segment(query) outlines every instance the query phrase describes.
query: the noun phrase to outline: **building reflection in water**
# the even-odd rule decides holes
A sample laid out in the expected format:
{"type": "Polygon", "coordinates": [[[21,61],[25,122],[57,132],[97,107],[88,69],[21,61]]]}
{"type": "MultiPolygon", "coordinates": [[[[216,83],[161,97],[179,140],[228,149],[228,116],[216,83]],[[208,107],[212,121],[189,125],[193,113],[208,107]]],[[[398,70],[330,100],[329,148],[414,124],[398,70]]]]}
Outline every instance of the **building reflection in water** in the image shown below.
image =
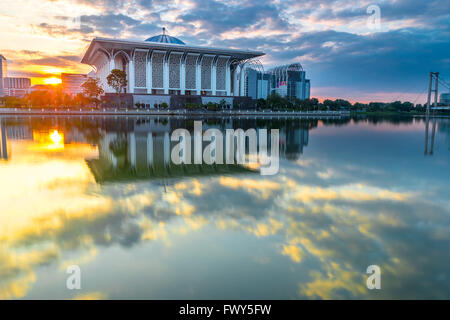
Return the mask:
{"type": "Polygon", "coordinates": [[[436,134],[438,131],[443,136],[446,141],[448,147],[450,150],[450,119],[446,118],[441,118],[433,117],[431,120],[429,117],[425,119],[425,142],[424,155],[431,155],[435,152],[436,134]]]}
{"type": "Polygon", "coordinates": [[[448,246],[447,153],[441,151],[442,138],[450,138],[450,121],[437,119],[434,158],[441,161],[424,161],[422,154],[424,122],[401,124],[399,134],[402,139],[391,145],[384,142],[393,135],[366,124],[328,122],[313,132],[309,142],[309,130],[317,126],[317,121],[283,120],[212,119],[203,121],[204,129],[253,128],[280,129],[280,156],[285,159],[279,175],[267,178],[239,166],[220,169],[205,165],[188,167],[173,166],[169,158],[170,134],[177,128],[193,129],[193,119],[147,117],[143,118],[86,117],[80,118],[40,118],[1,119],[0,123],[6,145],[9,162],[0,164],[2,174],[4,211],[0,234],[2,245],[0,256],[0,298],[68,298],[75,292],[55,291],[54,286],[65,282],[65,265],[77,263],[98,279],[91,282],[97,287],[94,296],[116,298],[204,297],[213,293],[215,298],[233,297],[292,298],[359,298],[448,297],[448,255],[442,254],[448,246]],[[396,283],[375,296],[365,289],[364,269],[375,260],[383,268],[385,283],[396,283]],[[429,202],[429,193],[422,197],[422,186],[403,178],[414,176],[426,164],[421,178],[434,186],[432,195],[437,201],[429,202]],[[63,144],[64,148],[55,152],[44,147],[51,141],[63,144]],[[407,146],[407,165],[397,159],[405,152],[401,146],[407,146]],[[164,194],[159,184],[174,177],[164,194]],[[342,130],[329,130],[337,124],[347,124],[342,130]],[[306,154],[304,161],[286,162],[300,158],[304,150],[306,154]],[[216,175],[203,180],[195,175],[216,175]],[[168,286],[176,289],[161,294],[168,286]],[[96,276],[100,266],[102,277],[96,276]],[[204,269],[199,262],[206,261],[204,269]]]}
{"type": "MultiPolygon", "coordinates": [[[[117,129],[113,128],[106,128],[101,130],[101,137],[98,144],[99,150],[99,159],[88,159],[87,162],[97,182],[109,182],[121,180],[142,179],[174,178],[184,176],[197,176],[227,174],[248,173],[256,171],[245,166],[236,164],[194,164],[192,151],[191,156],[191,164],[176,165],[172,163],[170,157],[172,149],[179,141],[171,141],[170,137],[173,131],[179,128],[187,128],[191,134],[191,146],[194,147],[193,119],[188,120],[172,118],[158,118],[136,119],[117,129]]],[[[280,128],[280,156],[290,160],[297,160],[303,152],[303,148],[308,142],[308,128],[293,124],[280,128]]],[[[203,132],[212,128],[219,129],[225,137],[226,129],[234,129],[241,128],[245,130],[252,128],[262,129],[261,124],[254,120],[211,119],[203,122],[203,132]]],[[[203,141],[203,150],[210,143],[203,141]]],[[[246,155],[249,156],[249,147],[246,143],[246,155]]],[[[223,143],[223,155],[227,154],[223,143]]],[[[269,135],[268,144],[268,150],[271,144],[269,135]]]]}
{"type": "Polygon", "coordinates": [[[14,141],[33,141],[33,136],[32,127],[30,123],[25,124],[21,123],[13,123],[8,125],[6,119],[0,119],[0,159],[9,160],[11,154],[9,145],[9,141],[13,140],[14,141]]]}
{"type": "MultiPolygon", "coordinates": [[[[268,150],[270,150],[270,129],[280,129],[280,158],[296,161],[303,152],[304,147],[308,145],[309,130],[317,126],[317,121],[293,120],[276,120],[217,118],[207,120],[163,117],[147,117],[113,118],[109,117],[85,118],[74,119],[74,118],[55,117],[42,119],[38,118],[29,118],[18,121],[10,119],[1,119],[0,126],[1,131],[0,150],[0,158],[7,160],[10,156],[8,145],[8,140],[26,140],[33,141],[41,145],[46,151],[62,151],[65,145],[73,143],[84,143],[98,146],[99,157],[86,160],[97,182],[117,181],[135,179],[150,179],[202,175],[209,175],[230,173],[248,173],[256,171],[245,166],[221,164],[209,165],[204,164],[176,165],[172,164],[170,158],[171,150],[178,142],[170,141],[170,136],[175,129],[186,128],[191,132],[191,146],[194,146],[194,136],[193,131],[194,121],[202,121],[203,127],[203,132],[211,128],[219,129],[225,138],[226,129],[268,129],[268,150]]],[[[245,152],[249,156],[249,147],[247,142],[245,152]]],[[[203,149],[210,143],[203,142],[203,149]]]]}
{"type": "MultiPolygon", "coordinates": [[[[170,136],[173,131],[179,128],[187,128],[190,132],[193,141],[193,125],[195,119],[159,117],[84,117],[76,118],[54,117],[52,118],[33,118],[19,119],[4,118],[0,119],[0,159],[8,161],[11,156],[10,141],[31,141],[43,143],[46,139],[48,149],[53,151],[63,149],[64,145],[75,143],[83,143],[98,146],[99,159],[87,159],[88,164],[96,179],[100,182],[110,179],[116,180],[135,178],[152,178],[174,176],[186,176],[198,174],[233,172],[251,172],[248,168],[237,165],[188,165],[178,166],[171,164],[170,155],[173,146],[179,142],[170,142],[170,136]],[[58,143],[51,137],[55,130],[62,140],[58,143]]],[[[309,130],[317,127],[318,120],[298,120],[216,118],[203,120],[203,131],[212,128],[217,128],[225,135],[225,129],[241,129],[246,130],[252,128],[269,130],[274,128],[280,130],[280,158],[293,161],[298,160],[309,143],[309,130]]],[[[448,127],[446,119],[428,118],[425,121],[425,138],[424,155],[433,155],[435,148],[435,142],[436,130],[446,133],[448,127]]],[[[341,124],[342,120],[328,120],[326,124],[341,124]]],[[[249,149],[246,143],[246,152],[248,156],[249,149]]],[[[203,148],[209,143],[203,142],[203,148]]],[[[270,151],[270,134],[268,147],[270,151]]]]}
{"type": "Polygon", "coordinates": [[[432,124],[431,135],[431,139],[429,138],[430,124],[430,119],[427,115],[425,122],[425,147],[424,154],[427,155],[433,155],[434,149],[434,143],[436,130],[437,120],[436,122],[436,117],[433,117],[432,124]]]}
{"type": "Polygon", "coordinates": [[[0,159],[8,160],[8,150],[7,141],[6,128],[4,124],[0,120],[0,159]]]}

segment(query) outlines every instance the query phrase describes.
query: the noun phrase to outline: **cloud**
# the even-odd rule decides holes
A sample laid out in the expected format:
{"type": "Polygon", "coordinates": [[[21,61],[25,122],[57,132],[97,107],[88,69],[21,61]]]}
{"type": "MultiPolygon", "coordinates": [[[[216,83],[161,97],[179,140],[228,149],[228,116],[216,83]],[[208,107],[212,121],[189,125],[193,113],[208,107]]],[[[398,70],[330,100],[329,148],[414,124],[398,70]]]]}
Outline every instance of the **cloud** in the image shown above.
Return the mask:
{"type": "Polygon", "coordinates": [[[188,13],[177,16],[180,21],[186,23],[198,23],[203,30],[211,35],[219,35],[224,32],[234,29],[241,29],[242,31],[253,26],[261,27],[268,23],[274,28],[280,29],[289,27],[289,22],[281,17],[280,12],[276,6],[268,1],[260,1],[256,2],[250,1],[240,1],[237,5],[231,2],[207,1],[197,1],[192,9],[188,13]]]}
{"type": "Polygon", "coordinates": [[[303,252],[301,248],[294,245],[283,245],[283,248],[281,253],[288,256],[294,261],[298,263],[300,263],[304,253],[303,252]]]}
{"type": "MultiPolygon", "coordinates": [[[[327,95],[328,90],[319,88],[331,88],[329,95],[336,98],[341,95],[352,100],[370,100],[371,96],[386,101],[392,101],[400,91],[403,99],[412,99],[421,93],[426,84],[427,74],[430,70],[440,71],[443,78],[450,78],[450,67],[446,53],[450,51],[448,38],[450,34],[450,10],[448,1],[440,0],[425,1],[415,0],[384,1],[379,4],[381,11],[381,31],[374,33],[366,27],[368,1],[333,0],[277,1],[204,1],[196,0],[168,2],[156,0],[123,0],[119,1],[59,0],[58,10],[49,14],[34,8],[31,24],[36,32],[46,34],[56,39],[70,39],[74,42],[83,43],[76,55],[81,55],[83,46],[96,35],[119,38],[136,39],[145,39],[160,32],[160,27],[166,27],[171,34],[190,44],[260,50],[267,53],[263,60],[267,68],[277,64],[300,62],[304,66],[311,81],[313,91],[321,96],[327,95]],[[82,21],[79,28],[68,26],[66,22],[77,17],[82,21]],[[78,15],[70,16],[67,10],[70,6],[78,15]]],[[[86,69],[78,64],[77,69],[86,69]]]]}
{"type": "Polygon", "coordinates": [[[106,35],[118,37],[123,33],[127,31],[129,27],[135,26],[140,24],[140,22],[128,16],[121,14],[108,14],[106,15],[84,15],[80,17],[81,22],[81,26],[83,26],[89,30],[94,30],[103,34],[106,35]]]}
{"type": "MultiPolygon", "coordinates": [[[[13,154],[5,169],[0,171],[0,180],[6,181],[0,193],[0,202],[5,203],[4,212],[0,217],[0,297],[9,298],[27,297],[32,291],[47,294],[51,287],[39,271],[45,265],[47,274],[62,272],[65,266],[75,263],[87,268],[101,267],[102,276],[118,279],[115,267],[125,270],[137,266],[136,275],[155,269],[155,261],[171,256],[174,263],[165,265],[155,274],[163,280],[169,266],[194,263],[203,259],[192,259],[193,253],[200,254],[206,243],[214,248],[208,262],[222,261],[230,255],[228,267],[238,270],[245,264],[253,274],[290,270],[278,279],[289,282],[282,289],[295,289],[294,298],[372,298],[371,294],[364,286],[364,273],[367,266],[375,263],[381,266],[384,285],[379,297],[441,298],[448,296],[449,286],[445,281],[450,257],[447,253],[450,224],[445,170],[428,170],[415,180],[414,175],[423,158],[414,146],[402,151],[393,141],[404,134],[403,139],[422,143],[423,126],[416,126],[416,120],[402,122],[401,129],[386,133],[382,124],[367,126],[367,121],[353,122],[337,131],[334,126],[341,122],[308,122],[312,139],[304,159],[293,162],[282,158],[280,175],[269,178],[251,174],[187,177],[173,181],[134,181],[97,185],[85,162],[85,158],[98,157],[98,149],[86,144],[78,144],[71,151],[70,144],[56,154],[48,151],[37,141],[11,141],[13,154]],[[262,259],[268,261],[269,270],[251,263],[262,259]],[[394,161],[399,153],[408,158],[408,165],[394,161]],[[360,150],[357,158],[346,149],[356,147],[360,150]],[[372,149],[383,145],[384,153],[374,153],[372,149]],[[426,181],[433,181],[433,188],[425,188],[426,181]],[[234,243],[243,252],[237,253],[233,248],[234,243]],[[123,257],[134,257],[130,261],[117,259],[123,257]],[[111,261],[120,261],[112,268],[111,261]]],[[[93,120],[84,120],[77,126],[79,134],[98,128],[93,120]]],[[[41,119],[35,119],[40,132],[47,126],[41,119]]],[[[445,121],[440,121],[438,130],[445,130],[445,121]]],[[[219,272],[208,265],[209,271],[219,272]]],[[[53,128],[55,122],[46,124],[53,128]]],[[[102,287],[99,292],[109,292],[102,287]]],[[[195,282],[195,289],[202,285],[195,282]]]]}

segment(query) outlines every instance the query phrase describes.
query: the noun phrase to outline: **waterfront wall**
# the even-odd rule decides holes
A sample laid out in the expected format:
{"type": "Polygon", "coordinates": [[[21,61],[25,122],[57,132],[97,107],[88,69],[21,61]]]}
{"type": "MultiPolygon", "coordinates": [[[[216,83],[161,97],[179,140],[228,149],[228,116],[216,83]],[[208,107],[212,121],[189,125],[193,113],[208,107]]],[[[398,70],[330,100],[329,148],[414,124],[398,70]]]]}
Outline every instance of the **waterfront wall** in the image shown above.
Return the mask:
{"type": "Polygon", "coordinates": [[[223,101],[225,101],[226,109],[234,109],[249,110],[256,109],[256,103],[251,97],[238,97],[216,96],[186,95],[166,95],[162,94],[158,95],[142,94],[115,94],[107,93],[101,97],[102,103],[102,108],[112,109],[121,108],[135,109],[137,103],[145,105],[144,109],[157,109],[161,104],[166,103],[170,109],[185,109],[186,104],[206,105],[209,103],[219,104],[223,101]]]}
{"type": "Polygon", "coordinates": [[[130,116],[138,115],[162,116],[168,116],[170,115],[188,117],[192,116],[197,117],[247,117],[298,118],[349,117],[351,112],[345,111],[314,111],[304,112],[282,111],[278,112],[250,110],[238,110],[212,111],[190,111],[179,109],[166,110],[148,109],[99,109],[40,109],[0,108],[0,115],[86,115],[113,116],[125,115],[130,116]]]}

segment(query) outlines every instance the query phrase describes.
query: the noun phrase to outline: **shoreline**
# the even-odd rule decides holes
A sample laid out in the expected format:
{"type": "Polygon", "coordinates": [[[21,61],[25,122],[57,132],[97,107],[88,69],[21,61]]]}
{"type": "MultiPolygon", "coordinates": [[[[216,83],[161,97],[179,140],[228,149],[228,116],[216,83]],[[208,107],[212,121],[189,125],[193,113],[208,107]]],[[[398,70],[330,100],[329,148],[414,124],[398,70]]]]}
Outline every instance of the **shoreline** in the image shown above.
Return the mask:
{"type": "Polygon", "coordinates": [[[187,112],[183,109],[166,111],[164,110],[109,110],[80,110],[47,110],[43,109],[39,110],[28,110],[0,108],[0,116],[9,115],[17,116],[20,115],[30,116],[34,115],[41,116],[55,115],[62,116],[69,116],[73,115],[78,116],[184,116],[188,117],[193,116],[216,117],[244,117],[252,116],[265,117],[350,117],[350,112],[344,111],[318,111],[300,112],[288,111],[268,112],[250,110],[230,111],[217,111],[187,112]]]}
{"type": "MultiPolygon", "coordinates": [[[[366,117],[400,116],[409,117],[426,118],[426,114],[416,113],[406,114],[408,113],[388,113],[378,112],[372,113],[368,112],[334,111],[256,111],[252,110],[220,111],[188,111],[184,109],[168,110],[157,110],[153,109],[141,110],[100,110],[46,109],[42,109],[0,108],[0,116],[153,116],[200,117],[239,117],[286,118],[291,118],[295,117],[300,118],[336,118],[361,116],[366,117]]],[[[430,114],[428,118],[449,118],[450,115],[442,114],[430,114]]]]}
{"type": "MultiPolygon", "coordinates": [[[[426,113],[411,113],[397,112],[399,113],[391,112],[363,112],[365,113],[357,112],[350,112],[350,116],[353,117],[361,116],[368,117],[391,117],[395,116],[408,117],[412,117],[425,118],[427,117],[426,113]]],[[[450,116],[450,115],[447,114],[437,113],[434,114],[430,113],[428,118],[449,118],[450,116]]]]}

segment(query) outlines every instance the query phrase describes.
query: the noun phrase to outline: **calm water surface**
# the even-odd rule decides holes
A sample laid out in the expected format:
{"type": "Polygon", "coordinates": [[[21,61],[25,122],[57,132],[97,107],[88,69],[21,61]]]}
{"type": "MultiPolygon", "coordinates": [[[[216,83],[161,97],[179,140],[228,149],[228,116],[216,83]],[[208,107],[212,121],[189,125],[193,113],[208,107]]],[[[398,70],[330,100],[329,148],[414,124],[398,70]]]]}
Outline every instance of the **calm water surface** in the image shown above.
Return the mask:
{"type": "Polygon", "coordinates": [[[0,299],[62,299],[82,298],[121,299],[305,299],[450,298],[450,118],[436,121],[434,140],[431,145],[433,122],[429,124],[429,144],[425,146],[425,121],[421,119],[325,120],[264,120],[214,119],[203,122],[205,128],[280,128],[280,172],[274,176],[262,176],[257,172],[238,166],[190,166],[182,168],[168,164],[164,151],[169,133],[178,127],[192,128],[192,121],[173,118],[3,117],[0,121],[0,299]],[[66,290],[66,267],[76,264],[82,269],[82,290],[66,290]],[[370,291],[366,286],[366,268],[374,263],[382,269],[382,289],[370,291]]]}

